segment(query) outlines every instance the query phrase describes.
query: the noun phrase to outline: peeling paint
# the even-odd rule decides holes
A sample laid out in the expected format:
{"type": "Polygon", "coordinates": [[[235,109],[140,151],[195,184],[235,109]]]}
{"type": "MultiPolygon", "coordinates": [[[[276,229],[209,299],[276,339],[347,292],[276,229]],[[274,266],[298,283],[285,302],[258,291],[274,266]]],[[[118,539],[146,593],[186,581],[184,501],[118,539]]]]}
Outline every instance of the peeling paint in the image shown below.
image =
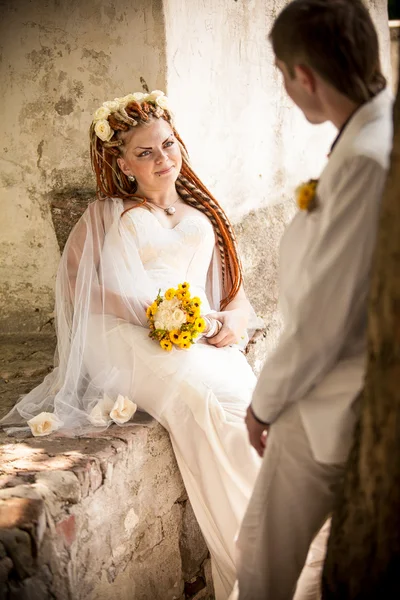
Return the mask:
{"type": "Polygon", "coordinates": [[[63,116],[68,115],[72,113],[74,109],[74,104],[71,98],[65,99],[67,98],[60,98],[58,102],[55,105],[55,110],[56,110],[58,114],[63,116]]]}

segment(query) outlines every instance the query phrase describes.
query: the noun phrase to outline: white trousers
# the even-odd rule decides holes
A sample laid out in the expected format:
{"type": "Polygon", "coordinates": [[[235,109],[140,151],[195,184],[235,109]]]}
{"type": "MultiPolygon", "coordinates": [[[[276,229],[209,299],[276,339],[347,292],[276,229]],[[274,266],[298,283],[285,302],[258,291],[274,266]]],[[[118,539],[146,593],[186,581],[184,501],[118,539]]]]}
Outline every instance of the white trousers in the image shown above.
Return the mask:
{"type": "Polygon", "coordinates": [[[239,600],[315,600],[319,598],[320,578],[330,524],[323,526],[332,510],[337,488],[344,470],[344,464],[323,464],[316,462],[312,454],[297,405],[291,405],[272,426],[268,435],[267,447],[259,475],[240,530],[237,542],[237,560],[239,588],[239,600]]]}

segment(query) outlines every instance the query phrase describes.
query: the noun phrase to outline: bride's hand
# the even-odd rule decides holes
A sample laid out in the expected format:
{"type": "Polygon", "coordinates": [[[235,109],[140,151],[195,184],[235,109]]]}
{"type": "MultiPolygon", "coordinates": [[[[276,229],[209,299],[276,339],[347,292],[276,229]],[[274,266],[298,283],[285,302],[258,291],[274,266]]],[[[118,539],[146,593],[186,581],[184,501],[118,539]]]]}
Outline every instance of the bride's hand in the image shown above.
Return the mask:
{"type": "Polygon", "coordinates": [[[222,323],[222,327],[218,334],[211,338],[207,339],[208,343],[219,348],[238,343],[245,334],[247,323],[247,314],[243,311],[239,309],[235,309],[226,311],[216,312],[206,316],[210,319],[217,319],[222,323]]]}

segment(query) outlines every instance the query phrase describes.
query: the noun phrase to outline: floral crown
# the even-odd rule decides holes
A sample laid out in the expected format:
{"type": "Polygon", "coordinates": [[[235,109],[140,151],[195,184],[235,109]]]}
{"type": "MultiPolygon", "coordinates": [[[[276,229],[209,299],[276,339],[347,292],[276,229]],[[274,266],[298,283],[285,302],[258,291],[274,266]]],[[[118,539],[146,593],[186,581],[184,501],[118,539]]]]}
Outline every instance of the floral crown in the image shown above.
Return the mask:
{"type": "Polygon", "coordinates": [[[94,130],[98,138],[104,142],[110,141],[115,132],[111,127],[107,117],[116,112],[122,113],[130,122],[132,126],[136,126],[138,122],[126,113],[126,108],[129,104],[134,102],[140,105],[144,103],[151,103],[156,107],[155,116],[160,118],[166,110],[170,115],[169,102],[163,91],[155,90],[149,93],[138,92],[124,96],[125,97],[116,98],[112,101],[105,101],[102,105],[94,114],[93,121],[94,130]]]}

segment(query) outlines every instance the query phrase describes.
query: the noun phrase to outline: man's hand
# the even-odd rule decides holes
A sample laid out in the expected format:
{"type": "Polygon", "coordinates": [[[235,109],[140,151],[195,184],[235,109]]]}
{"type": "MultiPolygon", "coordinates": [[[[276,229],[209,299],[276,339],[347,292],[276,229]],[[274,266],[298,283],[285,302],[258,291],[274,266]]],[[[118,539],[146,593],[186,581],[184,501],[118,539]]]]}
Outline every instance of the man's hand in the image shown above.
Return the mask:
{"type": "Polygon", "coordinates": [[[267,434],[270,426],[266,424],[263,424],[256,420],[254,416],[250,406],[249,406],[246,413],[245,422],[247,427],[249,438],[251,444],[256,450],[260,457],[263,457],[266,445],[267,434]]]}

